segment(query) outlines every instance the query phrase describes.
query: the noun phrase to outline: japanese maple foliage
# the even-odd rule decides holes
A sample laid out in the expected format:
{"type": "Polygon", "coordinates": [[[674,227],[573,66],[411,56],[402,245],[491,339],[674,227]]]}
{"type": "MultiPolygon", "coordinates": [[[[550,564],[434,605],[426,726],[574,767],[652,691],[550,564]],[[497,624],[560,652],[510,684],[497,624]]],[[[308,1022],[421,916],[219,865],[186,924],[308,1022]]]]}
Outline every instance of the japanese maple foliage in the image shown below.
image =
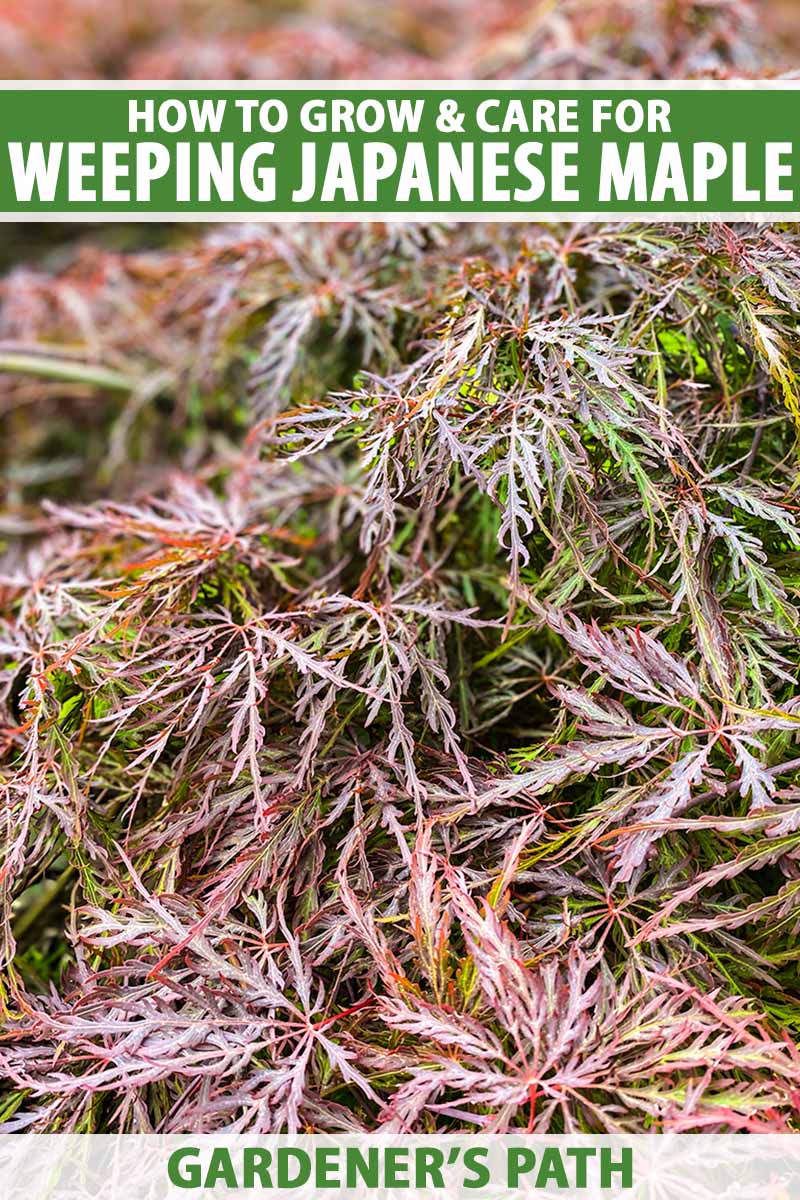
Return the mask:
{"type": "MultiPolygon", "coordinates": [[[[0,286],[0,540],[1,1129],[39,1131],[785,1131],[797,1129],[800,1074],[797,932],[800,910],[798,430],[800,426],[800,235],[795,227],[628,225],[591,226],[264,226],[161,233],[161,247],[114,249],[103,230],[11,265],[0,286]]],[[[453,37],[453,5],[388,5],[380,18],[394,54],[382,73],[637,76],[757,71],[780,59],[757,56],[753,9],[734,0],[475,7],[468,42],[453,37]]],[[[84,30],[69,50],[20,9],[5,24],[57,74],[110,72],[111,62],[176,76],[203,72],[197,46],[214,43],[213,73],[308,74],[309,45],[319,46],[320,74],[378,74],[370,5],[326,3],[258,27],[254,6],[232,6],[231,28],[217,38],[214,10],[195,2],[119,11],[68,2],[59,18],[84,30]],[[165,13],[178,11],[192,47],[169,36],[165,13]]]]}

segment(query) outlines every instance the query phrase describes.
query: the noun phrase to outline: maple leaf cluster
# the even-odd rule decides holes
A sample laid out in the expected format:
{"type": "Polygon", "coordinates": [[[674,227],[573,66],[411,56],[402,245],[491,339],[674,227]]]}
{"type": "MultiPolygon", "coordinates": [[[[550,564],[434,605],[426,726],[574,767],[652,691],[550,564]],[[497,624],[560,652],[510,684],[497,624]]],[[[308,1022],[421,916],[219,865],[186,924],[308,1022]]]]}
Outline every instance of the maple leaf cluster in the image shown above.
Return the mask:
{"type": "MultiPolygon", "coordinates": [[[[797,933],[800,910],[798,424],[800,420],[800,231],[792,225],[341,225],[40,233],[7,256],[0,297],[0,1121],[3,1131],[763,1132],[796,1130],[800,1081],[797,933]]],[[[374,31],[374,5],[333,0],[257,22],[257,5],[208,6],[194,0],[138,6],[40,0],[3,18],[0,53],[30,75],[395,76],[662,77],[766,70],[758,11],[738,0],[547,4],[387,4],[374,31]]]]}

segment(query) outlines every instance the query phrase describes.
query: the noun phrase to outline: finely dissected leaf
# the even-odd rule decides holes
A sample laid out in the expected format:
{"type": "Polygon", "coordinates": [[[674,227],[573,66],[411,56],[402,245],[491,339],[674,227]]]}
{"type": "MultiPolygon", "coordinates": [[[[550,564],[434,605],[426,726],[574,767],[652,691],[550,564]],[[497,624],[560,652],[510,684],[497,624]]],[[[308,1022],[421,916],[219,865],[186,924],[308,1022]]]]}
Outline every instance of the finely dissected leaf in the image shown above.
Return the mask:
{"type": "MultiPolygon", "coordinates": [[[[6,248],[0,315],[0,1125],[10,1131],[263,1132],[291,1131],[797,1132],[800,1071],[798,984],[800,529],[798,514],[800,232],[786,224],[434,225],[429,222],[161,229],[21,231],[6,248]]],[[[779,72],[786,65],[764,45],[776,11],[734,0],[570,0],[557,4],[316,3],[289,10],[168,0],[157,5],[35,0],[4,15],[6,74],[79,78],[115,68],[130,77],[661,78],[779,72]]]]}

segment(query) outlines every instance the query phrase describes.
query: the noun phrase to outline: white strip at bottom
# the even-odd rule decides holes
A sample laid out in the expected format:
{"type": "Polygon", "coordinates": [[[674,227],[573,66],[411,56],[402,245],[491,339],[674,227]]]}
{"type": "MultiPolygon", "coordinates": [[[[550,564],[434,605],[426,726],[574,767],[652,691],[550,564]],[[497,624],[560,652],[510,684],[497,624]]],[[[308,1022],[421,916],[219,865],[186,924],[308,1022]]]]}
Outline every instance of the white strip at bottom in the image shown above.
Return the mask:
{"type": "Polygon", "coordinates": [[[175,1200],[179,1197],[250,1197],[271,1195],[307,1200],[412,1200],[424,1196],[451,1200],[509,1200],[516,1197],[556,1196],[570,1200],[800,1200],[800,1138],[789,1135],[645,1135],[633,1137],[544,1136],[280,1136],[20,1135],[0,1136],[0,1199],[18,1200],[175,1200]]]}

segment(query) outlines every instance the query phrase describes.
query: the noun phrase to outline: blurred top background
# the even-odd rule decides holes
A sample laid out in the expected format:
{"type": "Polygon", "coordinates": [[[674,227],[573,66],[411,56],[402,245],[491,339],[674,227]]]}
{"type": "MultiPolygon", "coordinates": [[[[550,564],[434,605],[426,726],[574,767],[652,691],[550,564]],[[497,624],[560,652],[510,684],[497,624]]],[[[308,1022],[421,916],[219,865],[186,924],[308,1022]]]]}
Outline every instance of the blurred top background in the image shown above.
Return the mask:
{"type": "Polygon", "coordinates": [[[6,0],[0,6],[0,77],[9,79],[110,78],[166,79],[391,78],[674,78],[692,76],[767,75],[791,73],[800,62],[800,17],[797,0],[379,0],[309,0],[303,5],[259,0],[28,0],[6,0]]]}

